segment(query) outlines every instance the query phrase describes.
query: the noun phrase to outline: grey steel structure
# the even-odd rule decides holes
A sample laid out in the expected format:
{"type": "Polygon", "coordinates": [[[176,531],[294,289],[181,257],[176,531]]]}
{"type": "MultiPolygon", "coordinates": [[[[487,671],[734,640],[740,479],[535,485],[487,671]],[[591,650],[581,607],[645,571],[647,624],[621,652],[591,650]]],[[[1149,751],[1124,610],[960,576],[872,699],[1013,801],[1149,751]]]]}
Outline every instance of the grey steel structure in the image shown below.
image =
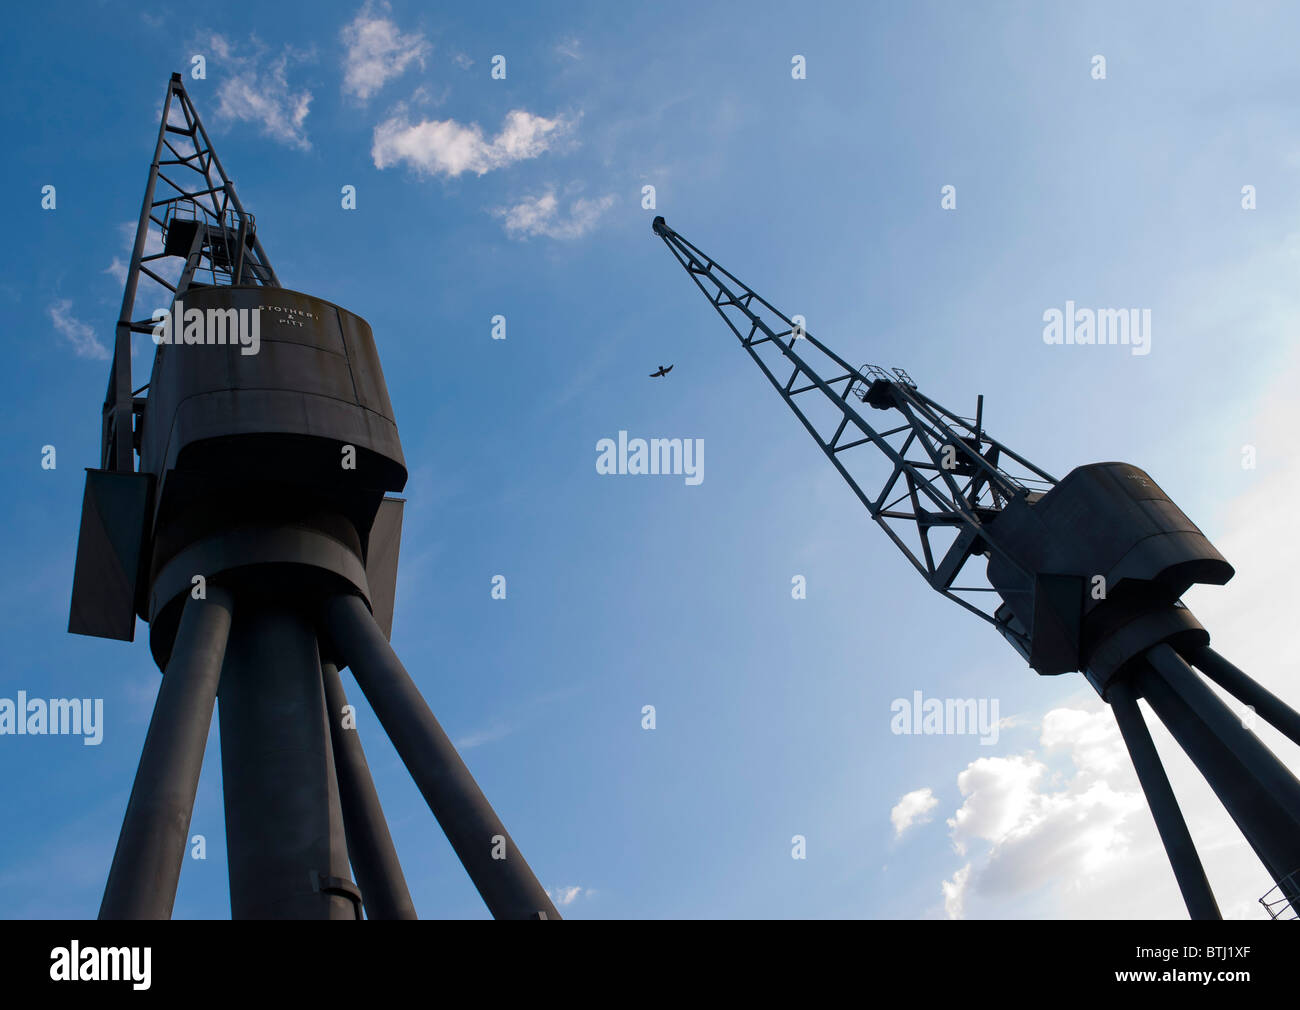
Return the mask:
{"type": "Polygon", "coordinates": [[[1129,464],[1113,462],[1081,466],[1058,480],[986,433],[980,396],[974,418],[957,415],[926,396],[905,372],[869,365],[856,369],[657,217],[652,227],[878,523],[932,588],[989,623],[1042,675],[1081,671],[1114,712],[1191,917],[1217,919],[1220,911],[1136,701],[1143,697],[1205,777],[1278,886],[1265,906],[1277,918],[1282,904],[1300,905],[1300,783],[1206,684],[1197,669],[1299,744],[1300,715],[1210,648],[1208,633],[1179,599],[1192,584],[1224,584],[1234,575],[1232,567],[1145,472],[1129,464]]]}
{"type": "Polygon", "coordinates": [[[168,85],[124,293],[103,415],[101,466],[87,472],[69,627],[75,633],[132,641],[137,615],[150,625],[150,651],[164,673],[99,913],[105,918],[170,918],[214,703],[219,711],[232,917],[254,918],[415,918],[415,912],[344,695],[339,670],[348,666],[495,918],[555,919],[557,912],[389,644],[401,520],[406,468],[374,338],[365,320],[327,301],[282,287],[262,245],[254,217],[245,211],[177,74],[168,85]],[[149,383],[131,388],[131,334],[150,333],[158,344],[149,383]],[[142,277],[160,286],[176,324],[170,332],[135,307],[142,277]]]}

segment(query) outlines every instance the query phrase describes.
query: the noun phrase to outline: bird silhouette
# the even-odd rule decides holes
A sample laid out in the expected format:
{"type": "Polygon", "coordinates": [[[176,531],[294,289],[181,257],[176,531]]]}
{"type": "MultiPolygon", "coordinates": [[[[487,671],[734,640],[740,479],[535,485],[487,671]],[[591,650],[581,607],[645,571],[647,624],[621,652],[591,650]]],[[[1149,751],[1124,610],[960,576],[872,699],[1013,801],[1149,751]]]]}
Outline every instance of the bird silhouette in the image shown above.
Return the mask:
{"type": "Polygon", "coordinates": [[[650,374],[650,377],[661,377],[666,375],[674,366],[671,365],[666,367],[660,365],[658,371],[650,374]]]}

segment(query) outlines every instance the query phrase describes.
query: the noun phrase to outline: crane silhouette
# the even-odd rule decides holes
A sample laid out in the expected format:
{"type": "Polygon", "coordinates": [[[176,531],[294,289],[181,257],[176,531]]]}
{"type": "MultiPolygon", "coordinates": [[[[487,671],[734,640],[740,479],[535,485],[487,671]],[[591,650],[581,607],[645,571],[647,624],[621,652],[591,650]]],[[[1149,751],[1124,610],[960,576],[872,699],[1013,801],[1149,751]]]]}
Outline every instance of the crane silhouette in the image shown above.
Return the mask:
{"type": "Polygon", "coordinates": [[[101,423],[101,469],[87,471],[69,622],[72,633],[132,642],[138,617],[148,622],[151,653],[163,673],[101,905],[100,919],[165,919],[171,917],[214,707],[218,708],[231,914],[235,919],[414,919],[416,914],[339,675],[348,668],[486,904],[497,919],[557,919],[559,914],[389,643],[400,541],[405,465],[373,331],[365,320],[340,306],[282,286],[261,243],[259,223],[245,210],[177,73],[167,88],[128,271],[101,423]],[[158,345],[149,383],[133,391],[130,335],[152,333],[155,323],[136,307],[142,275],[166,289],[178,316],[220,321],[220,340],[158,345]],[[225,332],[228,318],[262,320],[260,353],[246,357],[225,332]]]}
{"type": "Polygon", "coordinates": [[[1225,584],[1234,569],[1145,472],[1126,462],[1082,465],[1058,480],[985,432],[981,395],[974,418],[961,416],[924,395],[904,370],[852,366],[657,217],[652,227],[881,527],[932,588],[992,625],[1040,675],[1081,672],[1113,710],[1191,918],[1221,918],[1216,901],[1136,700],[1144,698],[1212,788],[1278,886],[1259,900],[1274,918],[1300,905],[1300,782],[1203,681],[1203,674],[1299,744],[1300,715],[1209,647],[1210,635],[1179,599],[1194,583],[1225,584]],[[866,418],[880,410],[885,420],[877,427],[866,418]]]}

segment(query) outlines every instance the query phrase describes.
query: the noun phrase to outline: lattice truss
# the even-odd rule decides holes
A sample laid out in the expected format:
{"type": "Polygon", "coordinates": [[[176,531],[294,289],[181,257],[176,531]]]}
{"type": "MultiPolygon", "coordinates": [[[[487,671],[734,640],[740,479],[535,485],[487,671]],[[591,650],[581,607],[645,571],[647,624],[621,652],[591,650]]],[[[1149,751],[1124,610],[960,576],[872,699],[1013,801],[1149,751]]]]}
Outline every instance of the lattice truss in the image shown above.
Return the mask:
{"type": "Polygon", "coordinates": [[[933,588],[1001,629],[1003,625],[992,616],[1001,599],[987,582],[982,565],[966,565],[973,556],[999,550],[981,531],[1015,497],[1037,500],[1057,480],[983,431],[982,397],[975,418],[958,415],[925,396],[901,368],[888,372],[874,364],[855,368],[711,258],[657,219],[655,230],[876,521],[933,588]]]}
{"type": "Polygon", "coordinates": [[[178,74],[172,76],[163,105],[158,137],[126,277],[124,296],[115,335],[113,363],[104,407],[102,467],[130,472],[134,467],[132,448],[133,418],[142,406],[138,394],[149,388],[131,389],[130,334],[152,334],[154,310],[168,307],[192,285],[280,285],[257,236],[255,219],[245,212],[178,74]]]}

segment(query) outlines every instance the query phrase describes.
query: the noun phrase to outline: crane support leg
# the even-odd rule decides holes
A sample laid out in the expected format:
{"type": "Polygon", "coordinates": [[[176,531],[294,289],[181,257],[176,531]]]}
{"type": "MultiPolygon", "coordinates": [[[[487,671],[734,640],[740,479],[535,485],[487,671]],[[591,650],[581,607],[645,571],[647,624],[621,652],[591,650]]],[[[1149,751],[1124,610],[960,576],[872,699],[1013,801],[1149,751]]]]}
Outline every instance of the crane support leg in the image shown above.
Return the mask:
{"type": "Polygon", "coordinates": [[[417,916],[370,773],[355,724],[345,726],[343,714],[348,705],[337,667],[332,662],[322,662],[322,670],[329,713],[330,732],[338,780],[350,860],[360,888],[367,918],[378,920],[413,919],[417,916]]]}
{"type": "Polygon", "coordinates": [[[1193,665],[1243,703],[1254,708],[1258,715],[1285,735],[1294,743],[1300,744],[1300,714],[1211,648],[1206,646],[1191,653],[1187,658],[1193,665]]]}
{"type": "Polygon", "coordinates": [[[359,919],[359,893],[350,878],[346,841],[332,752],[315,628],[307,614],[268,598],[242,606],[234,622],[219,694],[222,758],[232,919],[359,919]]]}
{"type": "Polygon", "coordinates": [[[350,669],[494,918],[510,919],[559,919],[558,912],[516,846],[360,597],[351,594],[334,596],[325,603],[322,621],[342,659],[350,669]]]}
{"type": "Polygon", "coordinates": [[[219,587],[209,586],[206,598],[186,600],[173,653],[162,678],[100,910],[99,919],[169,919],[172,913],[200,774],[231,624],[233,605],[230,595],[219,587]]]}
{"type": "Polygon", "coordinates": [[[1125,679],[1111,685],[1108,697],[1152,814],[1190,916],[1194,920],[1220,920],[1221,915],[1195,846],[1130,685],[1125,679]]]}
{"type": "Polygon", "coordinates": [[[1294,902],[1300,899],[1292,873],[1300,867],[1300,784],[1285,766],[1255,737],[1171,647],[1162,644],[1147,652],[1146,663],[1136,672],[1135,685],[1210,785],[1272,877],[1294,902]]]}

